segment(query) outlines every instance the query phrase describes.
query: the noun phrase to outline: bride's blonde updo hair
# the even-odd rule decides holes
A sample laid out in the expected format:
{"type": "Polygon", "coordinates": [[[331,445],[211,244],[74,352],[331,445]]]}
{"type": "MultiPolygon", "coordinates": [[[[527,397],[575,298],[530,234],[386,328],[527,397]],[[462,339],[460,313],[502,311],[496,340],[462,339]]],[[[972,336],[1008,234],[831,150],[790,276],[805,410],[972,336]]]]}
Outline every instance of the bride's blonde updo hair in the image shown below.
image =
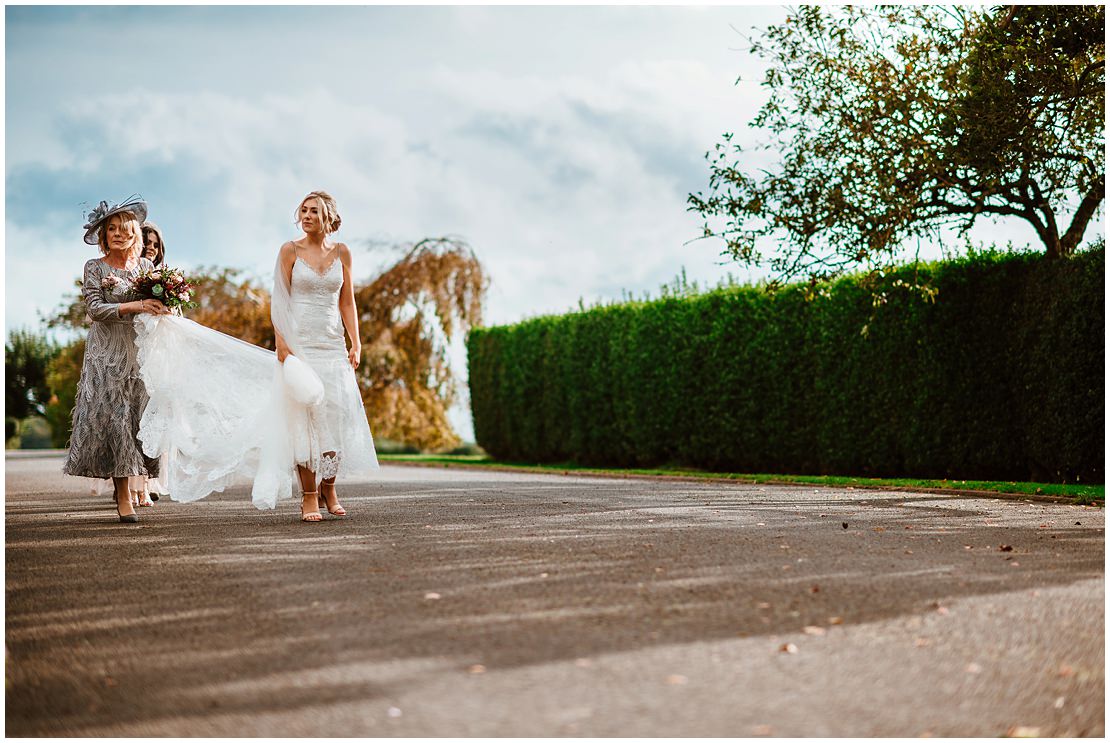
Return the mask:
{"type": "Polygon", "coordinates": [[[304,197],[294,212],[294,224],[300,224],[300,208],[307,202],[313,199],[317,201],[321,219],[325,227],[325,232],[329,234],[339,230],[341,223],[341,218],[338,212],[335,199],[325,191],[320,190],[311,192],[304,197]]]}

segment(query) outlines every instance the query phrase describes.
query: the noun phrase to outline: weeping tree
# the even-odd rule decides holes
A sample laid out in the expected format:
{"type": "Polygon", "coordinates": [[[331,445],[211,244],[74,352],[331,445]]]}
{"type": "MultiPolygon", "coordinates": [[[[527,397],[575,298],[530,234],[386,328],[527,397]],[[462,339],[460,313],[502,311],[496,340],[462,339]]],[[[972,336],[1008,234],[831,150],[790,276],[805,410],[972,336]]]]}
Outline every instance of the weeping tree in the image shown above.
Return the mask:
{"type": "MultiPolygon", "coordinates": [[[[374,436],[410,444],[424,450],[443,450],[459,445],[459,439],[447,419],[447,411],[457,398],[458,385],[447,358],[451,341],[481,323],[481,306],[488,284],[481,264],[465,241],[455,238],[436,238],[388,248],[401,256],[370,281],[355,281],[355,297],[362,339],[362,359],[357,373],[368,418],[374,436]]],[[[191,320],[273,351],[275,344],[271,321],[269,284],[234,269],[209,267],[190,273],[197,287],[193,297],[199,306],[186,312],[191,320]]],[[[80,370],[85,341],[81,340],[61,354],[50,379],[56,394],[56,409],[50,423],[65,426],[63,440],[68,438],[68,415],[80,370]]],[[[70,297],[48,322],[50,326],[77,329],[88,327],[84,302],[79,294],[70,297]]]]}
{"type": "Polygon", "coordinates": [[[186,311],[186,316],[198,323],[248,342],[271,350],[275,349],[275,337],[270,318],[270,294],[259,282],[237,269],[213,266],[202,268],[192,275],[197,276],[196,289],[191,297],[198,305],[186,311]]]}
{"type": "Polygon", "coordinates": [[[689,209],[705,218],[703,236],[724,239],[724,255],[751,265],[768,262],[781,281],[800,276],[815,282],[860,267],[881,273],[911,239],[936,239],[942,227],[967,231],[982,217],[1025,220],[1033,227],[1049,259],[1072,254],[1102,203],[1104,188],[1104,6],[1056,6],[969,8],[945,6],[800,7],[753,42],[750,50],[770,63],[763,83],[771,95],[750,125],[771,135],[761,146],[749,149],[734,143],[731,132],[706,156],[710,166],[709,190],[688,196],[689,209]],[[763,254],[767,243],[775,245],[770,257],[763,254]]]}
{"type": "Polygon", "coordinates": [[[445,415],[458,396],[458,386],[448,361],[449,342],[481,323],[482,301],[489,284],[482,267],[470,247],[459,238],[424,239],[405,248],[401,258],[371,282],[355,289],[355,296],[363,338],[362,358],[358,373],[372,428],[386,437],[414,444],[425,450],[443,450],[460,444],[445,415]]]}

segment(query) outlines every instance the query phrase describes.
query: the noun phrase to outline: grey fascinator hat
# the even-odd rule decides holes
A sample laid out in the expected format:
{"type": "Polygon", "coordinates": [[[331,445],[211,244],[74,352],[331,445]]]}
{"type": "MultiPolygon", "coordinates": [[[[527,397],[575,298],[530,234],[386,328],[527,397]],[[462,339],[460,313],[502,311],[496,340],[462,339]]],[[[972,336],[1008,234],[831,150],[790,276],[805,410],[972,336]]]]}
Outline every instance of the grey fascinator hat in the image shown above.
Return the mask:
{"type": "Polygon", "coordinates": [[[97,232],[107,219],[114,215],[124,211],[133,213],[141,225],[146,219],[148,211],[146,202],[139,196],[133,196],[114,206],[109,206],[108,201],[103,201],[86,216],[86,224],[82,227],[86,230],[84,240],[87,244],[94,245],[98,244],[97,232]]]}

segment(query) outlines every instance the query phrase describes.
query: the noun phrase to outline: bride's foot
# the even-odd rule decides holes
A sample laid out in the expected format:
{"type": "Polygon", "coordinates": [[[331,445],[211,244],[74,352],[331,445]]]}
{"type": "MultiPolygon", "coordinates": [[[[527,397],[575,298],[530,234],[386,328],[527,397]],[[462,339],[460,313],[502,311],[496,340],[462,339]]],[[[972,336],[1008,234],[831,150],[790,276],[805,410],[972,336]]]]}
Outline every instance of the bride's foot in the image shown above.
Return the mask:
{"type": "Polygon", "coordinates": [[[138,507],[150,507],[154,505],[152,499],[145,493],[140,496],[138,503],[138,507]]]}
{"type": "Polygon", "coordinates": [[[132,507],[137,507],[141,505],[140,500],[140,493],[137,491],[130,491],[130,503],[132,507]]]}
{"type": "Polygon", "coordinates": [[[339,504],[335,488],[335,483],[323,481],[320,484],[320,505],[324,505],[330,514],[338,516],[343,516],[347,515],[345,508],[339,504]]]}
{"type": "Polygon", "coordinates": [[[305,491],[302,495],[301,518],[302,522],[319,522],[323,520],[322,516],[319,512],[317,506],[317,492],[313,491],[305,491]]]}

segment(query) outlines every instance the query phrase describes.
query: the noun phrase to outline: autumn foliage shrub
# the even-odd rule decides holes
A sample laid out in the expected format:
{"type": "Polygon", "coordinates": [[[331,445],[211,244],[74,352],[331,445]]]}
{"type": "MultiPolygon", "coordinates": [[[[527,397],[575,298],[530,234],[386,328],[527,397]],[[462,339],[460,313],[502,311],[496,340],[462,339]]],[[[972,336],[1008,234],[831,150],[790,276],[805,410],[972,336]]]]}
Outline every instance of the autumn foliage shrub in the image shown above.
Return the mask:
{"type": "Polygon", "coordinates": [[[493,456],[506,460],[621,466],[681,465],[733,471],[977,479],[1102,482],[1104,475],[1104,250],[1098,249],[1055,261],[1031,254],[979,254],[960,260],[902,269],[887,279],[886,302],[875,308],[874,289],[860,277],[843,278],[816,296],[798,284],[771,294],[754,287],[728,288],[700,295],[618,304],[473,331],[468,336],[470,394],[477,442],[493,456]],[[934,302],[895,286],[898,279],[926,281],[938,290],[934,302]]]}

